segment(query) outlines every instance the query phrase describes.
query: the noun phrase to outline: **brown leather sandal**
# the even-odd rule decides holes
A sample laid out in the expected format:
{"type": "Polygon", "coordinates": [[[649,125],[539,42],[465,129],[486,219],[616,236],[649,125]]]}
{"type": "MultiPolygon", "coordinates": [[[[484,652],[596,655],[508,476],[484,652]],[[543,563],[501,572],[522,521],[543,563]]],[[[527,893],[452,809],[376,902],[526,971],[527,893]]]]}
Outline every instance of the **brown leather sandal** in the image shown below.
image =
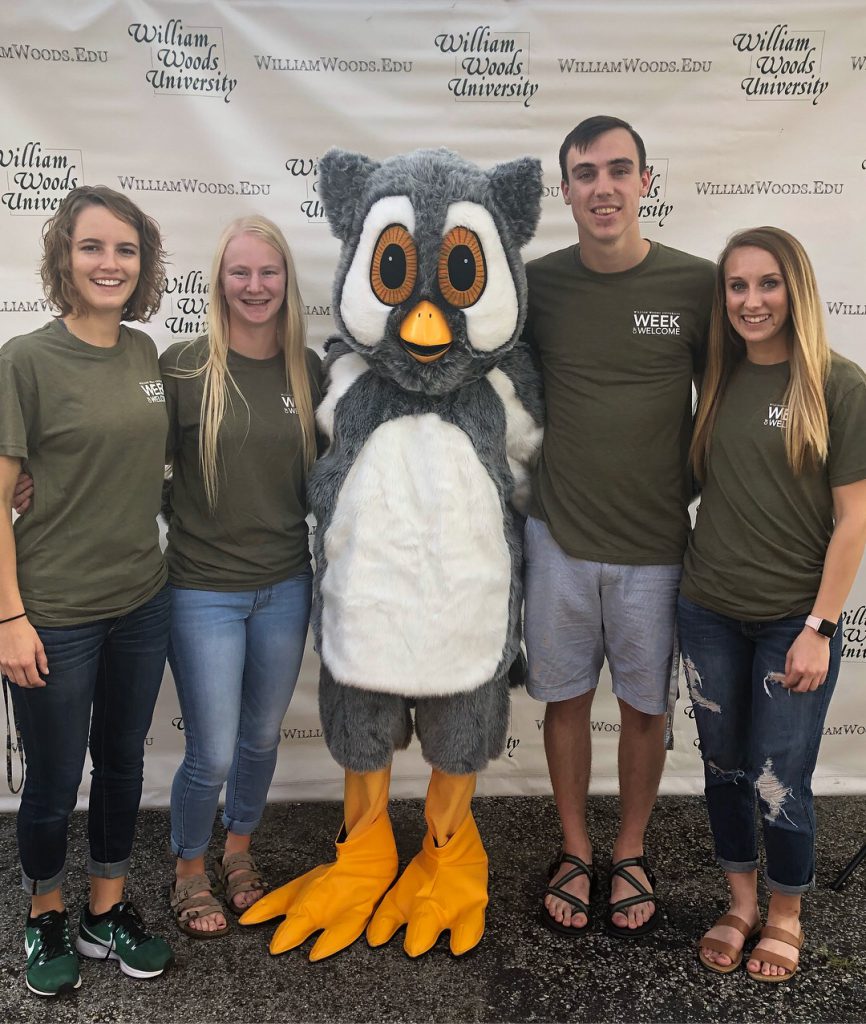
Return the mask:
{"type": "Polygon", "coordinates": [[[226,920],[222,928],[207,930],[195,927],[190,923],[199,918],[218,913],[225,917],[223,907],[213,896],[210,880],[206,874],[198,874],[182,879],[176,879],[170,888],[170,903],[177,926],[185,934],[196,939],[208,939],[222,936],[230,930],[226,920]]]}
{"type": "Polygon", "coordinates": [[[240,851],[225,855],[223,859],[215,862],[214,869],[217,879],[215,891],[222,896],[230,912],[237,916],[245,912],[249,907],[237,907],[234,902],[235,896],[247,892],[259,892],[261,897],[268,891],[268,886],[258,869],[250,851],[240,851]]]}
{"type": "MultiPolygon", "coordinates": [[[[729,974],[738,968],[743,958],[743,946],[738,949],[731,944],[719,939],[711,938],[706,934],[698,941],[699,951],[699,960],[704,967],[711,971],[722,974],[729,974]],[[705,956],[704,948],[728,956],[731,960],[731,964],[727,965],[718,964],[705,956]]],[[[753,925],[749,925],[744,919],[732,914],[725,914],[716,921],[709,930],[718,927],[730,927],[741,933],[746,941],[758,934],[761,928],[760,920],[753,925]]]]}
{"type": "Polygon", "coordinates": [[[760,948],[760,941],[766,938],[780,941],[792,946],[797,950],[801,950],[804,940],[804,934],[801,928],[799,936],[786,930],[766,924],[761,930],[759,943],[751,953],[751,958],[766,963],[783,968],[785,973],[776,975],[765,975],[758,971],[745,970],[749,977],[755,981],[773,983],[787,982],[798,971],[798,963],[780,954],[760,948]]]}

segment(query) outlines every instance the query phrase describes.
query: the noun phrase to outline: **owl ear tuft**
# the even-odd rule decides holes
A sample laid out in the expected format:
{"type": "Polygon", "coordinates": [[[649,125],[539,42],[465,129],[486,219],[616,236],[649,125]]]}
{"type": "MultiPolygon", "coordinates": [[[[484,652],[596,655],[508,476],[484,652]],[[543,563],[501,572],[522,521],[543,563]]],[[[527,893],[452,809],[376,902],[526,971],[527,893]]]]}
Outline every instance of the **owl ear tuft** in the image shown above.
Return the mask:
{"type": "Polygon", "coordinates": [[[540,159],[528,157],[523,157],[497,165],[487,172],[492,189],[493,199],[498,210],[506,221],[518,246],[523,247],[533,236],[541,213],[542,172],[540,159]]]}
{"type": "Polygon", "coordinates": [[[355,226],[356,213],[360,206],[360,200],[370,176],[380,165],[364,155],[334,148],[325,153],[318,163],[318,191],[333,234],[344,243],[352,240],[356,233],[355,226]]]}

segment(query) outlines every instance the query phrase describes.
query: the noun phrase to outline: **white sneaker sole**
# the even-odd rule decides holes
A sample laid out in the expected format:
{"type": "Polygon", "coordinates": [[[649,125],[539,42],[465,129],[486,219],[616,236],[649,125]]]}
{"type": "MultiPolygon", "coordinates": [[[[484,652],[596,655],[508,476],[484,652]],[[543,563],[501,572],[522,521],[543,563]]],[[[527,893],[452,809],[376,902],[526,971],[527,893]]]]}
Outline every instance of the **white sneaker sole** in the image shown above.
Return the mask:
{"type": "Polygon", "coordinates": [[[109,959],[118,960],[121,971],[128,976],[139,979],[146,979],[156,977],[163,973],[164,967],[153,971],[145,971],[132,967],[125,962],[115,950],[110,950],[100,943],[89,942],[78,935],[76,939],[76,949],[83,955],[89,958],[102,960],[109,959]]]}

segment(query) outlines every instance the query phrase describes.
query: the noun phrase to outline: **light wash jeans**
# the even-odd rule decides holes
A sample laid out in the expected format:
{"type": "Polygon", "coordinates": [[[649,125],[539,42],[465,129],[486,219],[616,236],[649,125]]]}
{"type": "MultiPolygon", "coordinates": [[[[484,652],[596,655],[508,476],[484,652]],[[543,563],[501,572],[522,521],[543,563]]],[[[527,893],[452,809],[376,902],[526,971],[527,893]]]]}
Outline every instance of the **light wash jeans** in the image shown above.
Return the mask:
{"type": "Polygon", "coordinates": [[[815,819],[811,784],[826,714],[837,680],[841,660],[842,629],[831,642],[827,681],[816,690],[799,694],[781,686],[787,652],[804,627],[806,614],[774,621],[739,621],[706,609],[680,595],[678,619],[683,660],[704,762],[707,807],[719,865],[727,872],[749,872],[758,868],[756,805],[761,809],[766,863],[765,878],[769,889],[795,896],[813,887],[815,866],[815,819]]]}
{"type": "Polygon", "coordinates": [[[311,604],[312,574],[309,569],[301,574],[255,591],[223,592],[173,587],[169,660],[176,684],[184,724],[185,756],[173,780],[171,799],[171,846],[175,855],[188,860],[203,854],[208,846],[222,786],[227,783],[223,825],[234,834],[250,835],[260,822],[276,764],[281,725],[295,686],[303,654],[311,604]]]}

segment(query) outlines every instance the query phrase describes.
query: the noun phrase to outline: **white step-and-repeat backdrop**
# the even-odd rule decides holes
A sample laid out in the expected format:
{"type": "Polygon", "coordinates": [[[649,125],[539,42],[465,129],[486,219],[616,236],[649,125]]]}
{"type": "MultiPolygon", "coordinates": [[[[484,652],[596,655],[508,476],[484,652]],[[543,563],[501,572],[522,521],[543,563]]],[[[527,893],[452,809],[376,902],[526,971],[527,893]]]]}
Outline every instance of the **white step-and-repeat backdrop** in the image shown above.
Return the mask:
{"type": "MultiPolygon", "coordinates": [[[[644,136],[652,168],[652,187],[641,209],[645,236],[714,259],[732,230],[761,223],[781,225],[802,239],[817,268],[832,346],[866,365],[866,21],[861,0],[738,2],[658,0],[405,0],[401,2],[113,0],[42,0],[3,4],[0,19],[0,340],[31,330],[49,318],[37,272],[41,225],[67,191],[79,183],[103,183],[126,193],[160,222],[171,258],[168,291],[149,329],[160,347],[203,331],[210,257],[222,225],[240,214],[259,211],[280,223],[293,247],[314,346],[331,331],[330,290],[337,252],[317,195],[317,160],[332,145],[356,149],[378,158],[420,147],[447,146],[486,166],[522,154],[539,155],[544,163],[545,196],[541,226],[525,255],[533,257],[575,240],[575,227],[561,199],[557,152],[563,137],[580,119],[600,112],[624,117],[644,136]]],[[[816,791],[865,791],[866,573],[862,569],[846,608],[845,661],[823,739],[816,791]]],[[[273,799],[339,797],[342,777],[322,743],[316,703],[317,659],[309,652],[284,728],[273,799]]],[[[514,697],[507,752],[481,779],[480,792],[492,795],[549,792],[542,745],[543,707],[519,692],[514,697]]],[[[145,803],[166,804],[171,778],[183,751],[183,725],[168,673],[147,745],[145,803]]],[[[618,716],[605,679],[593,707],[594,793],[615,792],[618,716]]],[[[662,792],[698,793],[701,773],[689,703],[683,696],[676,710],[674,751],[669,755],[662,792]]],[[[415,747],[396,759],[394,794],[421,795],[428,772],[415,747]]]]}

